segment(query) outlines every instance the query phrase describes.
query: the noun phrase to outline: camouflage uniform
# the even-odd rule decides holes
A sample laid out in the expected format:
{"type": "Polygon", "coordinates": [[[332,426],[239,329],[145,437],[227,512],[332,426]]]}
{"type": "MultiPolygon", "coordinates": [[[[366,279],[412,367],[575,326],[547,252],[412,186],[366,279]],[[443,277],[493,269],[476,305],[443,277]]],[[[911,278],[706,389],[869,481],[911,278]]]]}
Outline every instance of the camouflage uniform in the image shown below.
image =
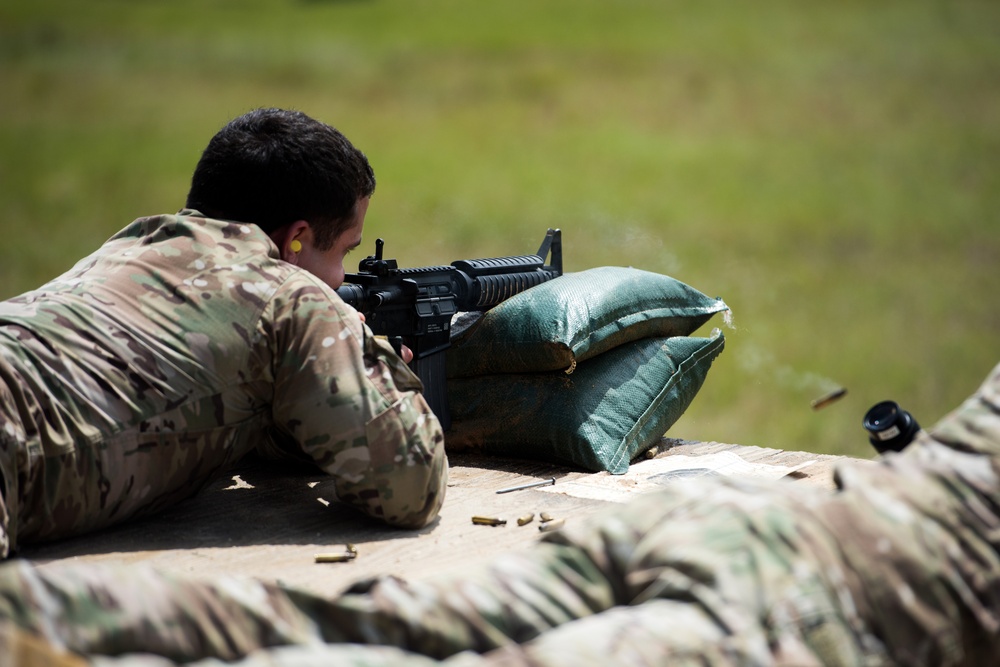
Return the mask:
{"type": "Polygon", "coordinates": [[[513,552],[465,571],[418,583],[386,577],[363,581],[332,601],[269,583],[225,579],[208,582],[159,574],[146,567],[64,566],[39,569],[23,562],[0,566],[0,637],[19,647],[39,639],[89,657],[95,664],[159,666],[198,661],[204,667],[235,659],[243,666],[344,664],[421,666],[442,658],[453,666],[579,664],[650,665],[996,665],[1000,655],[1000,365],[977,393],[900,454],[889,454],[876,463],[850,462],[839,467],[836,493],[802,485],[705,478],[678,483],[553,534],[528,551],[513,552]]]}
{"type": "Polygon", "coordinates": [[[422,398],[419,381],[384,341],[375,339],[352,310],[315,276],[279,259],[279,250],[259,227],[204,218],[191,210],[175,215],[138,219],[71,270],[40,288],[0,304],[0,469],[4,501],[0,505],[0,555],[20,544],[87,531],[169,505],[198,491],[224,468],[252,450],[311,460],[334,478],[338,497],[372,516],[401,527],[420,527],[436,516],[443,499],[448,471],[440,426],[422,398]]]}

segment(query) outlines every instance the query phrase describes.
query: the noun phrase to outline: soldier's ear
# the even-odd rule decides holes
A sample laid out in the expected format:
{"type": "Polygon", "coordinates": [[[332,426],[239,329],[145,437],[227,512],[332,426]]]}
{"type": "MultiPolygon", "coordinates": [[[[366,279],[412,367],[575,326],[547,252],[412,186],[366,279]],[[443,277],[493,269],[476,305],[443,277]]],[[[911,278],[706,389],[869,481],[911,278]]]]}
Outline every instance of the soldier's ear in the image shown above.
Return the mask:
{"type": "Polygon", "coordinates": [[[270,236],[278,247],[281,259],[292,264],[298,264],[299,256],[305,245],[311,242],[311,230],[308,222],[304,220],[299,220],[288,224],[272,232],[270,236]]]}

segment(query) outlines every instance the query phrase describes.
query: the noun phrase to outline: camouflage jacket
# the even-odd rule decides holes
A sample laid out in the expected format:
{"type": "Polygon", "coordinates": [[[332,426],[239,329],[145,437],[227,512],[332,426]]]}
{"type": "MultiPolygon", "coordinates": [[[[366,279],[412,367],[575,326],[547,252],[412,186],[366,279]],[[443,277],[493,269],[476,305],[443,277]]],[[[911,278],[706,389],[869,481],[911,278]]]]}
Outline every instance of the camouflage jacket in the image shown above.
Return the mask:
{"type": "Polygon", "coordinates": [[[318,278],[279,259],[278,249],[262,230],[252,225],[208,219],[191,210],[177,214],[138,219],[66,273],[34,291],[0,303],[0,467],[6,488],[0,514],[9,544],[0,544],[3,555],[19,541],[32,541],[91,530],[145,511],[155,510],[196,492],[226,466],[256,448],[310,459],[333,477],[339,499],[393,525],[422,527],[438,514],[448,474],[441,428],[420,393],[420,383],[388,345],[374,337],[355,312],[318,278]]]}

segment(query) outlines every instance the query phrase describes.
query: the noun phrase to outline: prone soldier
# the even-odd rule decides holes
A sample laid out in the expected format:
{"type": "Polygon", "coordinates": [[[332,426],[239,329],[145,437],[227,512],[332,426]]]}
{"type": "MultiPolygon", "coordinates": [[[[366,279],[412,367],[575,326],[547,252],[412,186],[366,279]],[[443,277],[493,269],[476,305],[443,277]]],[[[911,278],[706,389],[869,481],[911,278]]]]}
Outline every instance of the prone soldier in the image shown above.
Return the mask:
{"type": "Polygon", "coordinates": [[[333,477],[338,498],[375,518],[400,527],[422,527],[435,518],[443,500],[448,472],[441,426],[420,393],[421,383],[389,345],[377,338],[334,292],[344,279],[344,256],[360,244],[375,177],[367,158],[337,130],[302,113],[259,108],[231,121],[212,138],[196,166],[184,211],[135,220],[65,274],[37,289],[0,304],[0,558],[18,545],[77,534],[160,509],[197,492],[222,471],[248,453],[309,460],[333,477]]]}

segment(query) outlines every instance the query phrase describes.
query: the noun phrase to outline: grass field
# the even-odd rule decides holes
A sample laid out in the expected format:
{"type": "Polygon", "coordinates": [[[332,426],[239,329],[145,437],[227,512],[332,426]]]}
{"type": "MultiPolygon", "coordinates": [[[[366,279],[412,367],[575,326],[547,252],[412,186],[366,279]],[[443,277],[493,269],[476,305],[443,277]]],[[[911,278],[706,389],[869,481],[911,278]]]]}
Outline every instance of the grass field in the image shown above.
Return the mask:
{"type": "Polygon", "coordinates": [[[547,226],[563,228],[567,270],[625,264],[671,275],[729,303],[735,316],[726,347],[695,402],[669,434],[679,437],[868,456],[872,451],[859,424],[866,408],[892,397],[928,426],[970,393],[999,359],[1000,343],[1000,4],[988,2],[907,1],[814,3],[763,0],[753,3],[587,0],[541,2],[208,0],[7,0],[0,12],[0,298],[27,290],[62,271],[137,216],[180,209],[194,164],[209,137],[230,118],[256,106],[293,107],[336,125],[369,155],[380,181],[366,225],[366,245],[380,235],[403,266],[534,251],[547,226]],[[809,401],[839,385],[849,389],[846,398],[818,412],[809,401]]]}

